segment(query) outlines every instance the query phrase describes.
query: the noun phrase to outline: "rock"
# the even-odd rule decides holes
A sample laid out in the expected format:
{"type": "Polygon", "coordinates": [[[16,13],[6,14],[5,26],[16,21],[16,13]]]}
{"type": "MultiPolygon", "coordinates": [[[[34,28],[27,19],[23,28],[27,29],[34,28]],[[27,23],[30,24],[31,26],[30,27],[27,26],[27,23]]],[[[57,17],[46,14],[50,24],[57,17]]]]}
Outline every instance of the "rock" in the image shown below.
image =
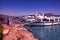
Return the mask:
{"type": "MultiPolygon", "coordinates": [[[[14,24],[14,27],[8,26],[9,25],[4,25],[3,34],[3,40],[37,40],[33,35],[33,34],[28,31],[27,30],[25,27],[20,24],[14,24]]],[[[13,24],[12,23],[12,25],[13,25],[13,24]]]]}

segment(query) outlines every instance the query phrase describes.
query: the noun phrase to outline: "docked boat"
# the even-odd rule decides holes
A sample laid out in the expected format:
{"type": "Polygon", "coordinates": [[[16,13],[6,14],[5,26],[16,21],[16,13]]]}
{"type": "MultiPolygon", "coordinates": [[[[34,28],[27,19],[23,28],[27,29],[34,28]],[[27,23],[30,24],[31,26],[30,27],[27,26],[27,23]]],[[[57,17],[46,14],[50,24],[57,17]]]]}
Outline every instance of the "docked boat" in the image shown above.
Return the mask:
{"type": "Polygon", "coordinates": [[[55,25],[60,24],[59,22],[53,22],[55,23],[49,22],[39,22],[41,23],[37,22],[39,23],[33,22],[35,23],[30,23],[30,25],[55,25]]]}
{"type": "Polygon", "coordinates": [[[26,21],[29,22],[24,24],[26,25],[55,25],[60,24],[60,15],[56,15],[49,13],[50,14],[46,14],[42,13],[44,14],[37,14],[33,15],[33,19],[32,16],[29,16],[30,18],[27,17],[26,21]]]}

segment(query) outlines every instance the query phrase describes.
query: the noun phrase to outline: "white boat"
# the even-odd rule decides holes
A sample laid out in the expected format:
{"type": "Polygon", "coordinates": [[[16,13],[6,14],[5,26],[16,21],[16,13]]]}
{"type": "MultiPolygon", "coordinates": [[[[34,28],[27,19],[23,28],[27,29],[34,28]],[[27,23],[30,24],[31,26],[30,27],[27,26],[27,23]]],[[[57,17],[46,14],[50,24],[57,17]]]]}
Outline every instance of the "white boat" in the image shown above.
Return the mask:
{"type": "Polygon", "coordinates": [[[46,23],[43,22],[41,23],[30,23],[30,25],[55,25],[60,24],[59,22],[53,22],[55,23],[48,22],[44,22],[46,23]]]}
{"type": "MultiPolygon", "coordinates": [[[[35,18],[31,19],[26,19],[31,22],[27,24],[25,22],[25,25],[53,25],[60,24],[60,16],[56,15],[58,16],[54,15],[51,15],[49,16],[42,14],[43,15],[39,14],[37,14],[36,13],[35,18]],[[35,22],[35,20],[36,20],[36,21],[35,22]],[[34,21],[34,22],[33,23],[33,21],[34,21]]],[[[31,17],[31,16],[30,15],[30,17],[31,17]]]]}

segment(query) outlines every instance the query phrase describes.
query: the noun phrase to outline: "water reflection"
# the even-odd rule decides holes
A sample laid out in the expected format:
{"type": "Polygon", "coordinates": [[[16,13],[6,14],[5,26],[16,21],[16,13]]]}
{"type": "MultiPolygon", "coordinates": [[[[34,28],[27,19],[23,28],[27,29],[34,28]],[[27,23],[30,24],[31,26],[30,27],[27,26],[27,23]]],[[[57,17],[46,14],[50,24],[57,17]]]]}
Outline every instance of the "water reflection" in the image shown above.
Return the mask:
{"type": "Polygon", "coordinates": [[[40,40],[60,40],[60,25],[56,25],[52,26],[32,26],[28,27],[31,28],[32,32],[36,38],[38,38],[40,40]]]}

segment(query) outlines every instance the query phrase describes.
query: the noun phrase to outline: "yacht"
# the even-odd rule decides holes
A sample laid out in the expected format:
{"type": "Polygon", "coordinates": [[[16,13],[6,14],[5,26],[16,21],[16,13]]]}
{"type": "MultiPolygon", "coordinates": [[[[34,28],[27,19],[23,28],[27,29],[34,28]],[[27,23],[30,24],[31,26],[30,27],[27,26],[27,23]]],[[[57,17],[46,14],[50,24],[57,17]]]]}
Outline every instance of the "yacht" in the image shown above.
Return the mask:
{"type": "Polygon", "coordinates": [[[32,16],[34,16],[33,19],[31,15],[30,18],[27,18],[26,21],[28,21],[28,24],[25,23],[25,25],[55,25],[60,24],[60,15],[55,15],[50,13],[46,14],[42,13],[44,14],[36,14],[32,16]]]}

